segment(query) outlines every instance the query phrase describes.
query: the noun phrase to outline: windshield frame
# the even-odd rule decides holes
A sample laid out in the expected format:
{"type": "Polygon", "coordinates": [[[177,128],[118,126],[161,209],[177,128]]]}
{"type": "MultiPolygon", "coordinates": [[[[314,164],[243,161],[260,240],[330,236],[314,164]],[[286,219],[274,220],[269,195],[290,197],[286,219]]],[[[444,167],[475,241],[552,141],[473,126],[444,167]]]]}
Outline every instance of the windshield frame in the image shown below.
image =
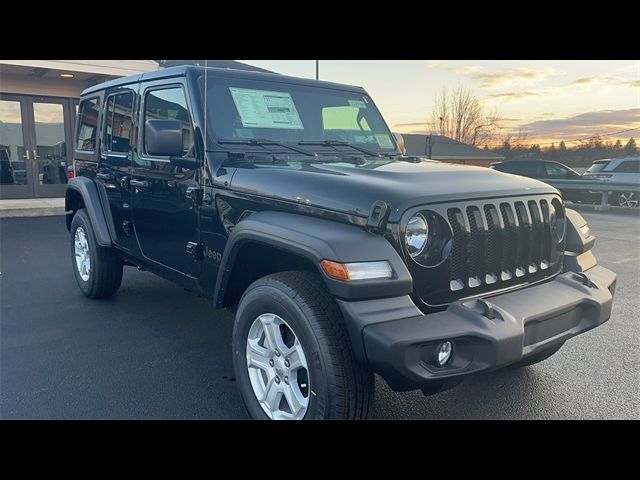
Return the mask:
{"type": "MultiPolygon", "coordinates": [[[[373,114],[379,117],[383,130],[377,132],[387,134],[393,145],[393,149],[382,149],[377,144],[372,147],[367,144],[361,144],[379,155],[391,156],[402,154],[395,136],[372,98],[363,88],[284,76],[280,78],[270,74],[258,74],[254,72],[226,71],[218,72],[202,68],[193,78],[193,83],[195,94],[202,106],[203,124],[203,131],[206,131],[206,150],[211,152],[252,153],[264,152],[283,153],[292,153],[289,149],[274,145],[221,144],[217,141],[226,139],[217,136],[211,123],[207,124],[207,116],[210,112],[207,96],[205,90],[205,74],[208,82],[214,81],[217,85],[221,84],[233,87],[234,80],[256,82],[266,91],[272,85],[285,86],[289,85],[300,87],[345,93],[366,96],[368,103],[367,108],[371,108],[373,114]]],[[[319,163],[324,155],[334,156],[339,155],[353,156],[354,150],[348,145],[340,146],[318,145],[304,147],[318,154],[319,163]]],[[[297,141],[285,141],[274,138],[275,140],[294,147],[299,146],[297,141]]],[[[306,138],[303,140],[317,140],[317,138],[306,138]]],[[[353,145],[360,146],[360,142],[353,145]]]]}

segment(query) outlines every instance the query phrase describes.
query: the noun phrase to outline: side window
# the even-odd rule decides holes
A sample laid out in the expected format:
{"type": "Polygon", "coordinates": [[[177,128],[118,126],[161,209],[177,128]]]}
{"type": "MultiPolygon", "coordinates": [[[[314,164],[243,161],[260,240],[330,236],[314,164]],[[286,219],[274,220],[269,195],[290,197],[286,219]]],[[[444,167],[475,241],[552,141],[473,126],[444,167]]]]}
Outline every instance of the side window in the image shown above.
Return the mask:
{"type": "Polygon", "coordinates": [[[81,102],[79,110],[79,119],[77,127],[77,134],[76,149],[82,151],[94,152],[96,145],[96,136],[98,123],[99,103],[99,98],[92,98],[81,102]]]}
{"type": "Polygon", "coordinates": [[[547,173],[549,176],[558,177],[567,176],[569,172],[569,170],[564,167],[563,166],[556,163],[555,163],[550,162],[546,163],[546,169],[547,173]]]}
{"type": "MultiPolygon", "coordinates": [[[[144,111],[144,118],[143,123],[150,119],[167,120],[177,120],[182,123],[183,143],[183,155],[193,156],[194,137],[185,95],[182,87],[174,87],[155,90],[146,93],[144,111]]],[[[144,150],[146,155],[146,139],[145,141],[144,150]]]]}
{"type": "Polygon", "coordinates": [[[103,147],[105,152],[120,153],[127,153],[131,150],[130,142],[133,126],[133,121],[132,117],[133,109],[133,92],[116,94],[109,97],[106,104],[104,124],[104,134],[103,147]]]}
{"type": "Polygon", "coordinates": [[[640,161],[624,161],[614,169],[614,172],[621,173],[640,173],[640,161]]]}

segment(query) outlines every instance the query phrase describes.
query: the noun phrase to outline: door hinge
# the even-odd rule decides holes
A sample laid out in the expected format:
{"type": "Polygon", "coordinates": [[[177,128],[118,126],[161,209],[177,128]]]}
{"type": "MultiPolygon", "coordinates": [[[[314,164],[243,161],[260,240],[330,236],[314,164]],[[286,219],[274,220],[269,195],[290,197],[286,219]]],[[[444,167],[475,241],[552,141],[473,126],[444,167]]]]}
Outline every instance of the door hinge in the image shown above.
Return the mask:
{"type": "Polygon", "coordinates": [[[132,227],[133,225],[131,221],[125,220],[122,225],[123,230],[127,236],[132,234],[132,227]]]}
{"type": "Polygon", "coordinates": [[[188,242],[186,248],[186,253],[192,256],[193,261],[199,261],[203,260],[204,256],[204,244],[199,244],[195,242],[188,242]]]}
{"type": "Polygon", "coordinates": [[[194,206],[202,205],[202,201],[203,191],[201,188],[192,186],[187,188],[185,194],[186,199],[194,206]]]}

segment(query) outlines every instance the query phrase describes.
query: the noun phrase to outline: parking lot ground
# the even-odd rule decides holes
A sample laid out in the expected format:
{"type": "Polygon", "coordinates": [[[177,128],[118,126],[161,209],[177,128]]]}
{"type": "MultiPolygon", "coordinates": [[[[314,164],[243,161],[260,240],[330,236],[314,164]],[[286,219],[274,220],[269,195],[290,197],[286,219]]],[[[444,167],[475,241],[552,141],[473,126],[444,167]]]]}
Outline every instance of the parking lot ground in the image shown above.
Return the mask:
{"type": "MultiPolygon", "coordinates": [[[[71,269],[68,234],[62,217],[10,218],[0,220],[0,419],[78,419],[89,418],[146,419],[247,418],[232,373],[230,342],[233,318],[229,313],[212,309],[210,302],[148,273],[126,268],[121,289],[113,299],[96,301],[85,298],[77,288],[71,269]]],[[[520,369],[514,367],[475,376],[449,391],[428,398],[417,392],[395,393],[378,377],[372,418],[405,419],[640,419],[640,220],[635,216],[596,212],[583,212],[597,238],[595,253],[602,264],[619,274],[612,319],[601,327],[570,340],[555,356],[536,366],[520,369]]]]}

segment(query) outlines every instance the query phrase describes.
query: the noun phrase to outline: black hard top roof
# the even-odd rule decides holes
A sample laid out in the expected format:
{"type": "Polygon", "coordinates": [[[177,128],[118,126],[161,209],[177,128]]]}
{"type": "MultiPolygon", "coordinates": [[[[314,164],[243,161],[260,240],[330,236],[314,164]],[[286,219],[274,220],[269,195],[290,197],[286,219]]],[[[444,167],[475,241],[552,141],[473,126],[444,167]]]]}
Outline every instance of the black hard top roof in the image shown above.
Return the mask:
{"type": "Polygon", "coordinates": [[[178,66],[119,78],[89,87],[84,90],[81,95],[83,96],[106,89],[144,81],[157,80],[168,78],[186,76],[192,74],[203,74],[206,70],[210,76],[223,77],[241,78],[279,82],[284,83],[291,83],[328,88],[335,88],[363,93],[364,89],[360,87],[328,82],[282,75],[273,73],[268,73],[231,69],[208,67],[184,66],[178,66]]]}

